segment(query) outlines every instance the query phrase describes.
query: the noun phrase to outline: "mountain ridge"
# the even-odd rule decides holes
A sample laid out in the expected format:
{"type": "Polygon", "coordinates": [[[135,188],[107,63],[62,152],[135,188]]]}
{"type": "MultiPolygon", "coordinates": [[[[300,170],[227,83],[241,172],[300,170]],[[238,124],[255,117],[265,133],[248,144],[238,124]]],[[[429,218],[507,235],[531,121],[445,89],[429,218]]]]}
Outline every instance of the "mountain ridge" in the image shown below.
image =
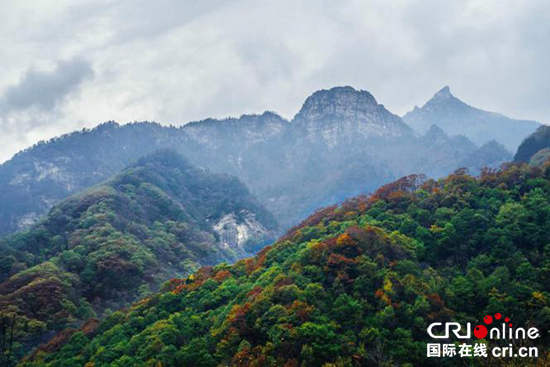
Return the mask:
{"type": "Polygon", "coordinates": [[[499,113],[486,111],[463,102],[452,94],[449,86],[445,86],[437,92],[420,108],[416,106],[413,110],[408,112],[403,116],[403,120],[422,135],[433,123],[439,125],[443,130],[452,135],[462,134],[466,136],[476,144],[481,145],[490,140],[495,140],[502,144],[511,152],[515,152],[522,140],[542,124],[536,121],[513,119],[499,113]]]}
{"type": "MultiPolygon", "coordinates": [[[[454,140],[452,149],[443,148],[434,141],[416,136],[402,120],[379,104],[369,92],[356,90],[351,87],[339,87],[314,93],[308,98],[293,120],[289,121],[272,112],[219,120],[209,119],[177,127],[145,122],[120,125],[113,122],[104,123],[93,129],[76,132],[38,144],[18,154],[11,160],[0,165],[0,184],[4,189],[0,194],[0,235],[23,229],[35,222],[55,203],[71,194],[102,181],[119,171],[136,158],[160,148],[175,149],[195,165],[239,177],[259,200],[274,214],[281,225],[287,228],[319,207],[332,204],[358,194],[371,192],[381,185],[406,174],[422,172],[435,177],[451,172],[476,149],[469,142],[454,140]]],[[[504,157],[491,157],[490,162],[502,161],[504,157]]]]}

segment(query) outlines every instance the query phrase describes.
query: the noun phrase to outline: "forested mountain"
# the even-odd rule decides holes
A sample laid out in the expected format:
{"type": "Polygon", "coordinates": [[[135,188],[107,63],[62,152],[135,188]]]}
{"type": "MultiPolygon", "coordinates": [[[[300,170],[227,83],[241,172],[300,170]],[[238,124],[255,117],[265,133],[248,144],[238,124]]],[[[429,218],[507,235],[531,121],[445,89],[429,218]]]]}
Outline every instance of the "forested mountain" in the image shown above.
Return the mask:
{"type": "Polygon", "coordinates": [[[550,156],[550,126],[546,125],[541,125],[535,132],[525,139],[519,147],[513,161],[520,162],[531,162],[534,158],[534,163],[543,161],[550,156]]]}
{"type": "Polygon", "coordinates": [[[511,119],[503,115],[478,109],[463,102],[450,93],[450,88],[446,86],[435,94],[424,106],[415,108],[403,117],[404,121],[421,134],[425,133],[432,124],[436,124],[449,135],[463,135],[478,145],[484,144],[491,140],[495,140],[511,152],[515,152],[521,141],[538,128],[541,124],[535,121],[511,119]]]}
{"type": "Polygon", "coordinates": [[[175,128],[163,127],[158,124],[150,123],[130,124],[122,128],[116,123],[110,122],[101,125],[91,131],[85,130],[55,138],[48,142],[43,142],[17,154],[10,160],[0,166],[0,234],[4,234],[27,227],[38,220],[40,216],[44,214],[58,201],[70,195],[107,179],[121,170],[132,161],[165,145],[170,146],[169,142],[178,139],[175,128]]]}
{"type": "Polygon", "coordinates": [[[30,229],[0,241],[0,315],[17,315],[15,338],[20,339],[15,352],[19,355],[66,327],[121,307],[151,291],[156,291],[161,283],[175,276],[185,276],[203,265],[234,260],[253,253],[275,238],[278,228],[276,221],[249,193],[247,189],[235,178],[213,174],[193,166],[173,151],[159,151],[142,158],[106,182],[68,198],[53,207],[49,214],[30,229]]]}
{"type": "MultiPolygon", "coordinates": [[[[193,275],[167,282],[161,292],[149,296],[128,309],[115,312],[100,324],[66,331],[25,359],[20,366],[128,366],[256,366],[393,366],[534,365],[548,362],[550,313],[550,163],[542,167],[511,165],[500,171],[484,170],[479,177],[473,177],[460,170],[440,180],[425,180],[420,176],[409,176],[381,188],[372,197],[358,197],[339,206],[332,206],[317,212],[253,258],[242,260],[231,266],[224,264],[202,268],[193,275]],[[530,342],[539,349],[539,359],[519,358],[426,358],[427,326],[434,322],[480,323],[484,316],[498,313],[510,317],[515,327],[538,327],[542,336],[530,342]]],[[[484,339],[489,346],[508,345],[510,340],[484,339]]]]}
{"type": "Polygon", "coordinates": [[[246,184],[254,195],[274,214],[283,227],[289,227],[313,212],[316,208],[335,203],[358,194],[371,192],[381,185],[404,175],[420,172],[436,177],[449,173],[465,163],[473,162],[471,169],[475,171],[486,165],[496,166],[510,157],[503,150],[486,150],[484,154],[477,153],[477,146],[464,137],[428,133],[424,136],[418,136],[397,116],[391,113],[369,93],[348,87],[338,87],[316,92],[308,97],[296,117],[290,122],[271,112],[221,120],[211,119],[190,123],[182,127],[165,127],[155,123],[134,123],[121,126],[112,122],[103,124],[92,130],[84,130],[43,142],[18,154],[0,166],[0,234],[5,234],[28,227],[60,200],[106,179],[121,170],[134,159],[160,148],[174,148],[193,163],[216,172],[234,175],[246,184]]]}

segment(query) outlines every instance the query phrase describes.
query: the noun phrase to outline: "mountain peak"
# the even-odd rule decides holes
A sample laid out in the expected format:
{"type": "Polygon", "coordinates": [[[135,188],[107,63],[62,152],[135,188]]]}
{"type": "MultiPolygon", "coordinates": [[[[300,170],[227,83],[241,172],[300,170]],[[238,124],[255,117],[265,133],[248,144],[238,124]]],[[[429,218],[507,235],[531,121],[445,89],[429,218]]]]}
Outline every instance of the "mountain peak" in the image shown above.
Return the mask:
{"type": "Polygon", "coordinates": [[[535,121],[517,120],[492,112],[486,111],[472,106],[462,101],[451,93],[449,86],[445,86],[420,108],[416,108],[406,114],[403,118],[409,125],[420,134],[427,132],[431,125],[435,123],[449,136],[458,135],[464,135],[479,147],[489,140],[495,140],[504,145],[507,150],[515,151],[523,139],[534,131],[541,124],[535,121]]]}
{"type": "Polygon", "coordinates": [[[434,95],[432,98],[432,100],[437,99],[445,99],[452,98],[454,97],[451,92],[449,86],[446,86],[444,87],[436,93],[434,95]]]}
{"type": "Polygon", "coordinates": [[[357,90],[349,86],[343,86],[315,92],[307,98],[298,114],[294,118],[294,126],[305,127],[308,131],[307,135],[309,140],[320,138],[326,141],[330,148],[340,144],[344,141],[348,141],[359,138],[375,137],[394,137],[412,134],[410,128],[397,116],[392,114],[382,105],[378,103],[370,92],[363,90],[357,90]]]}
{"type": "Polygon", "coordinates": [[[320,90],[315,92],[307,98],[297,116],[305,117],[322,112],[337,115],[345,115],[357,110],[359,108],[365,108],[368,106],[376,106],[378,105],[374,97],[367,91],[361,90],[357,90],[350,86],[334,87],[328,90],[320,90]]]}

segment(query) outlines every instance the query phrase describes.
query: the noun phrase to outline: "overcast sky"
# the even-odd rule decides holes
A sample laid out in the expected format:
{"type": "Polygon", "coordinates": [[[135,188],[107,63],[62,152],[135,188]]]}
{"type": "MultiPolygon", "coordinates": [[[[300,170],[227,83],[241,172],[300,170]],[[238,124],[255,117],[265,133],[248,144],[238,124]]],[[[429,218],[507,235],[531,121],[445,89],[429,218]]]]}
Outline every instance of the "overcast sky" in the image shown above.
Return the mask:
{"type": "Polygon", "coordinates": [[[369,91],[392,112],[401,115],[417,105],[421,105],[444,85],[450,85],[452,93],[469,104],[515,117],[550,122],[550,2],[546,0],[477,0],[473,1],[417,0],[389,1],[279,0],[275,1],[241,0],[72,1],[54,0],[28,1],[0,0],[0,162],[10,158],[14,153],[40,140],[110,120],[121,122],[148,120],[168,124],[180,124],[209,117],[225,117],[271,110],[291,119],[308,95],[317,90],[343,84],[369,91]]]}

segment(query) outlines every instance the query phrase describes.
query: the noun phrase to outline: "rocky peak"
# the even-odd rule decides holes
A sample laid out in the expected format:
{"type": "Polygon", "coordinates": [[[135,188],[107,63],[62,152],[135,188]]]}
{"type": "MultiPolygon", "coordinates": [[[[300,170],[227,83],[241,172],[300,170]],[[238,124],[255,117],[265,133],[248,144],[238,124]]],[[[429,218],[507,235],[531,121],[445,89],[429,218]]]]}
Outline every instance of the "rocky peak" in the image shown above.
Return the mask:
{"type": "Polygon", "coordinates": [[[361,112],[365,112],[370,110],[377,109],[378,105],[375,99],[369,92],[355,89],[349,86],[335,87],[329,90],[321,90],[314,93],[306,99],[300,111],[295,118],[297,120],[307,120],[324,118],[328,117],[335,118],[348,118],[358,116],[361,112]]]}
{"type": "Polygon", "coordinates": [[[221,245],[223,249],[230,251],[236,254],[239,258],[253,255],[254,250],[266,243],[266,239],[272,239],[276,237],[276,231],[267,229],[262,223],[260,223],[254,214],[243,209],[238,215],[234,213],[229,213],[222,217],[213,225],[213,229],[217,234],[221,245]]]}
{"type": "Polygon", "coordinates": [[[439,99],[440,100],[444,99],[453,98],[454,97],[450,91],[450,87],[448,86],[446,86],[444,87],[436,93],[434,95],[431,100],[435,99],[439,99]]]}
{"type": "Polygon", "coordinates": [[[411,113],[425,113],[428,111],[444,109],[452,109],[452,110],[468,108],[469,106],[454,96],[451,92],[449,86],[445,86],[440,90],[436,93],[433,96],[421,109],[416,109],[411,113]]]}
{"type": "Polygon", "coordinates": [[[346,144],[350,140],[362,139],[372,137],[395,137],[412,134],[410,128],[397,116],[392,114],[382,105],[378,103],[369,91],[359,90],[346,86],[344,87],[336,87],[329,90],[320,90],[308,97],[293,121],[293,126],[306,129],[305,138],[309,140],[316,140],[321,139],[325,141],[329,148],[342,144],[346,144]]]}
{"type": "Polygon", "coordinates": [[[492,112],[483,110],[469,105],[453,95],[449,87],[445,86],[420,108],[416,108],[406,114],[402,119],[420,134],[426,133],[432,124],[437,124],[448,136],[463,135],[479,146],[490,140],[495,140],[504,145],[507,150],[515,151],[522,140],[536,129],[541,124],[535,121],[523,120],[517,120],[492,112]]]}

